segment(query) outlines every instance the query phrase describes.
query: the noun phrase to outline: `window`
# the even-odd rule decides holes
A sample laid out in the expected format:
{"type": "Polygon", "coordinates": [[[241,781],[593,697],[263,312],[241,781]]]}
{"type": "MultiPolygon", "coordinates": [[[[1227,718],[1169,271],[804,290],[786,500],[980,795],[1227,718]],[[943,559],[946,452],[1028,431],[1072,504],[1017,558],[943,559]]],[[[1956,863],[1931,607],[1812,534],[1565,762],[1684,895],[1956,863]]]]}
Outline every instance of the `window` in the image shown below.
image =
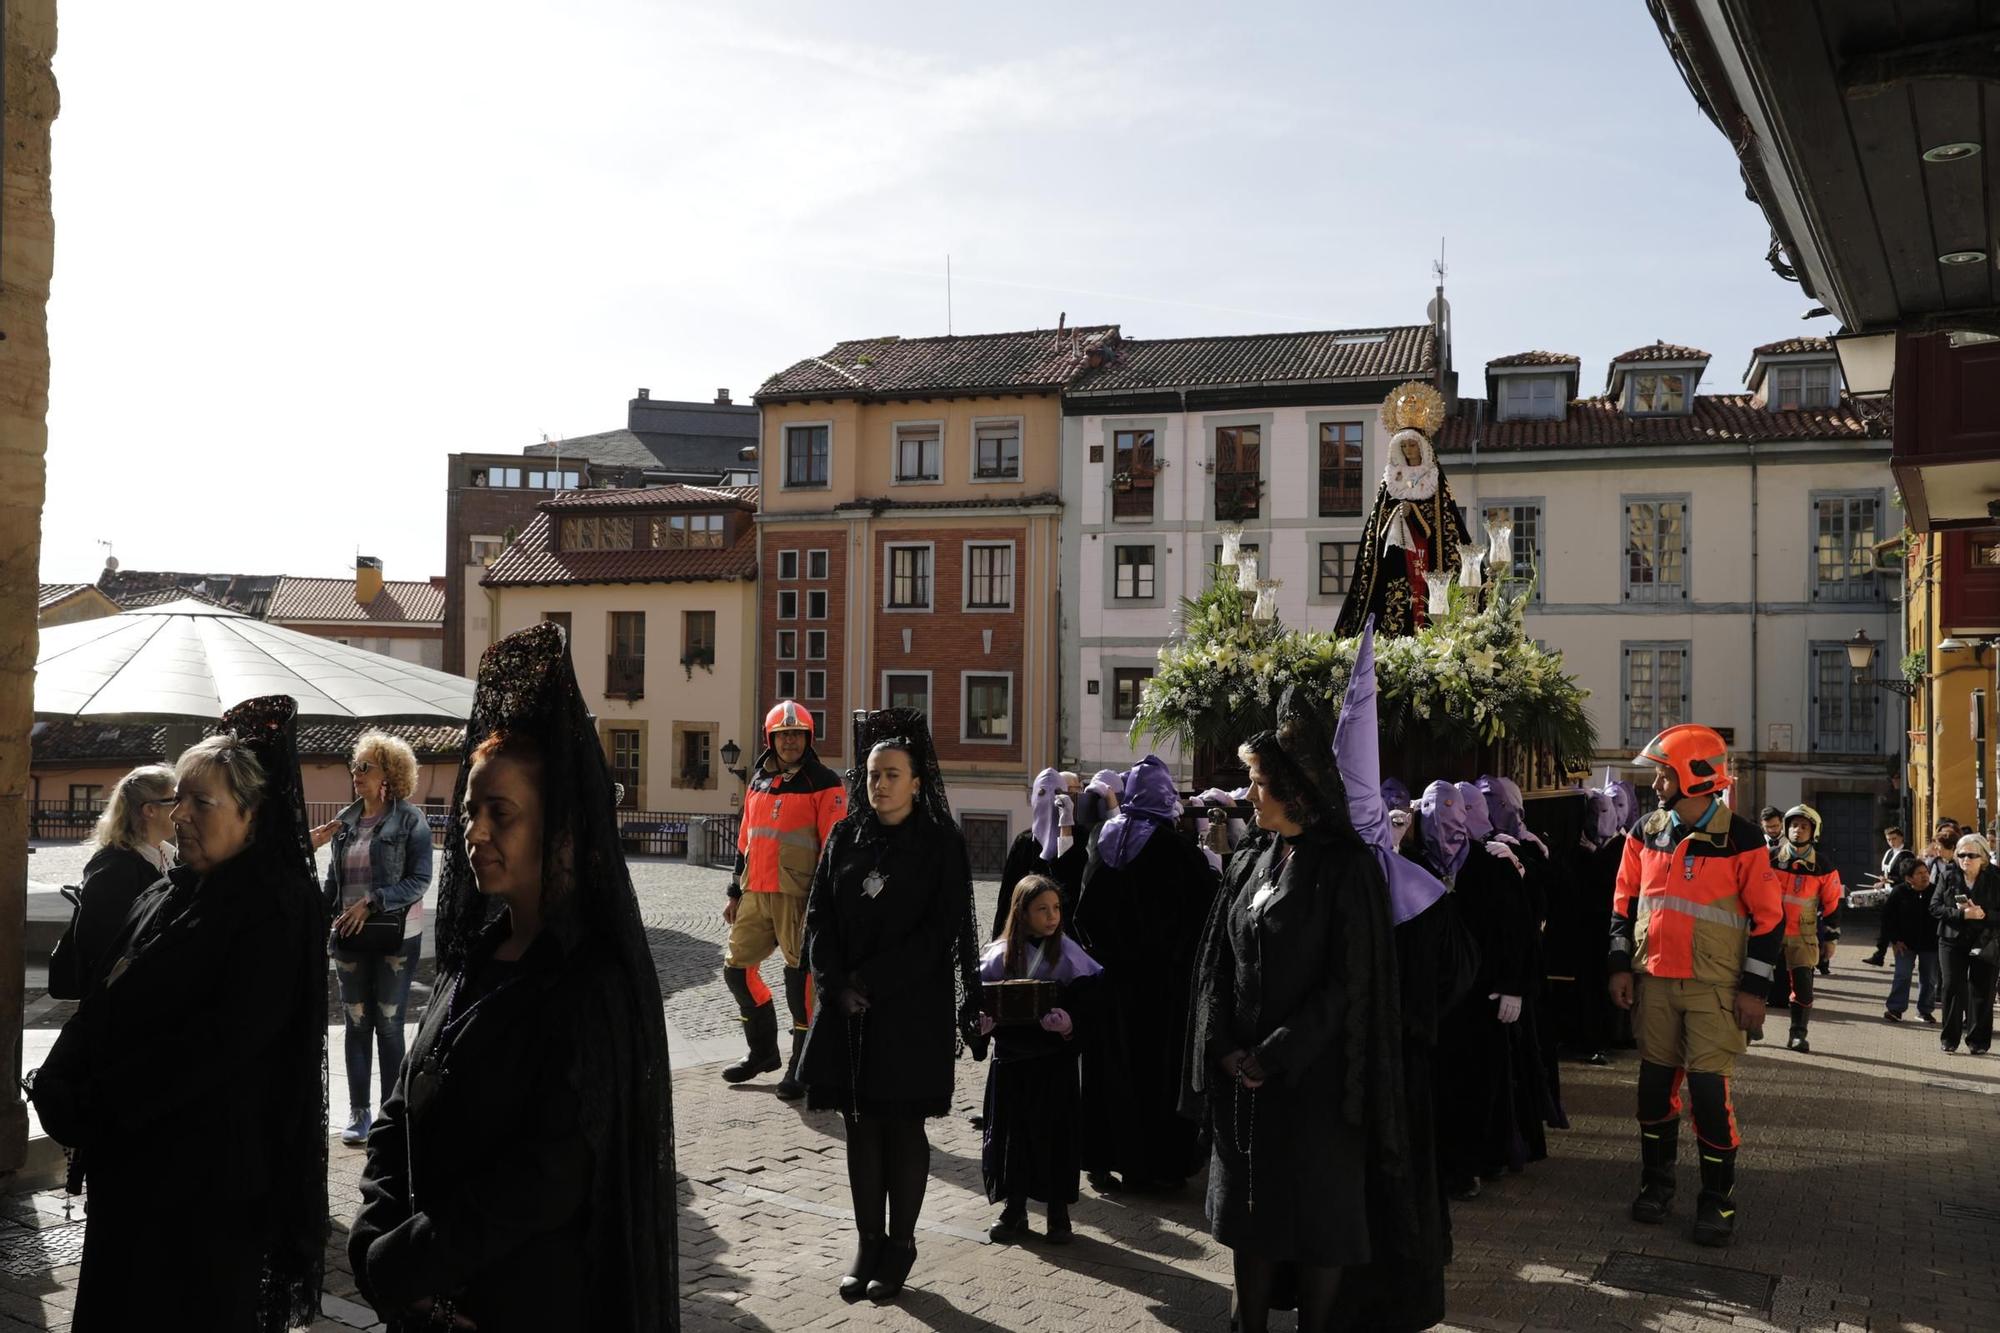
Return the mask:
{"type": "Polygon", "coordinates": [[[1021,478],[1020,427],[1014,422],[980,424],[975,428],[973,477],[977,480],[1017,480],[1021,478]]]}
{"type": "Polygon", "coordinates": [[[1155,433],[1151,430],[1122,430],[1113,433],[1112,491],[1114,517],[1152,517],[1154,513],[1154,497],[1157,468],[1155,457],[1155,433]]]}
{"type": "Polygon", "coordinates": [[[1506,376],[1500,378],[1501,398],[1499,420],[1532,419],[1561,419],[1563,406],[1558,396],[1559,378],[1544,376],[1506,376]]]}
{"type": "Polygon", "coordinates": [[[1632,375],[1631,412],[1636,415],[1684,414],[1687,405],[1686,390],[1686,375],[1678,372],[1649,372],[1632,375]]]}
{"type": "Polygon", "coordinates": [[[710,729],[676,726],[677,771],[674,786],[698,790],[708,788],[713,774],[712,759],[712,737],[710,729]]]}
{"type": "MultiPolygon", "coordinates": [[[[1239,554],[1258,557],[1257,566],[1261,574],[1262,568],[1259,543],[1239,542],[1239,554]]],[[[1212,564],[1220,567],[1222,556],[1222,545],[1218,543],[1212,546],[1212,564]]],[[[1235,571],[1233,567],[1226,572],[1231,579],[1235,578],[1235,571]]]]}
{"type": "Polygon", "coordinates": [[[1872,671],[1857,674],[1851,668],[1844,643],[1813,643],[1810,743],[1814,752],[1872,755],[1880,751],[1877,689],[1872,671]]]}
{"type": "Polygon", "coordinates": [[[1114,597],[1118,599],[1149,599],[1155,596],[1155,548],[1150,545],[1120,545],[1115,548],[1114,563],[1115,574],[1114,597]]]}
{"type": "Polygon", "coordinates": [[[1354,569],[1355,557],[1359,547],[1359,542],[1330,541],[1318,543],[1317,591],[1320,596],[1337,596],[1345,594],[1354,569]]]}
{"type": "Polygon", "coordinates": [[[621,808],[637,808],[643,769],[642,732],[636,729],[613,728],[609,732],[611,777],[614,782],[623,785],[623,794],[620,803],[621,808]]]}
{"type": "Polygon", "coordinates": [[[611,650],[607,660],[606,694],[636,699],[643,696],[645,668],[645,614],[641,612],[611,612],[610,616],[611,650]]]}
{"type": "Polygon", "coordinates": [[[899,483],[934,482],[941,480],[941,457],[940,428],[934,425],[921,426],[902,426],[896,428],[893,480],[899,483]]]}
{"type": "Polygon", "coordinates": [[[1823,495],[1814,495],[1814,599],[1826,601],[1874,601],[1882,595],[1873,547],[1878,538],[1880,498],[1875,495],[1823,495]]]}
{"type": "Polygon", "coordinates": [[[544,472],[531,470],[527,474],[527,486],[532,489],[544,489],[544,472]]]}
{"type": "Polygon", "coordinates": [[[666,514],[651,516],[647,521],[650,546],[655,549],[680,549],[687,545],[687,516],[683,514],[666,515],[666,514]]]}
{"type": "Polygon", "coordinates": [[[786,428],[784,485],[788,488],[822,488],[829,485],[829,426],[791,426],[786,428]]]}
{"type": "Polygon", "coordinates": [[[777,577],[782,580],[796,580],[799,576],[799,553],[794,550],[778,552],[777,577]]]}
{"type": "Polygon", "coordinates": [[[964,713],[963,739],[974,741],[1006,741],[1011,739],[1011,701],[1012,677],[1008,675],[966,673],[963,677],[964,713]]]}
{"type": "Polygon", "coordinates": [[[825,589],[808,589],[806,596],[806,618],[810,620],[824,620],[828,618],[828,606],[829,592],[825,589]]]}
{"type": "Polygon", "coordinates": [[[798,699],[796,669],[781,669],[776,672],[776,691],[778,699],[798,699]]]}
{"type": "Polygon", "coordinates": [[[505,549],[506,542],[503,537],[491,535],[474,535],[469,540],[469,562],[489,567],[505,549]]]}
{"type": "Polygon", "coordinates": [[[1319,516],[1324,517],[1358,515],[1363,512],[1363,468],[1362,451],[1365,422],[1321,422],[1319,429],[1319,516]]]}
{"type": "Polygon", "coordinates": [[[1216,432],[1214,509],[1217,522],[1229,522],[1255,519],[1261,514],[1261,426],[1218,427],[1216,432]]]}
{"type": "Polygon", "coordinates": [[[561,545],[563,550],[633,550],[634,521],[630,516],[569,516],[561,520],[561,545]]]}
{"type": "Polygon", "coordinates": [[[578,473],[574,471],[531,471],[527,473],[526,486],[531,489],[572,490],[578,487],[578,473]]]}
{"type": "Polygon", "coordinates": [[[1136,718],[1143,691],[1144,683],[1155,674],[1151,668],[1117,668],[1112,671],[1113,685],[1113,716],[1115,720],[1130,720],[1136,718]]]}
{"type": "Polygon", "coordinates": [[[1827,408],[1835,405],[1833,369],[1830,365],[1778,366],[1773,372],[1774,386],[1770,399],[1773,410],[1827,408]]]}
{"type": "Polygon", "coordinates": [[[70,784],[68,805],[71,810],[93,812],[101,811],[105,802],[105,786],[101,784],[70,784]]]}
{"type": "Polygon", "coordinates": [[[827,689],[827,672],[823,669],[807,669],[805,673],[805,691],[807,700],[825,700],[827,689]]]}
{"type": "Polygon", "coordinates": [[[1684,643],[1629,643],[1623,646],[1625,732],[1628,745],[1641,746],[1665,728],[1688,720],[1688,644],[1684,643]]]}
{"type": "MultiPolygon", "coordinates": [[[[1482,517],[1488,541],[1494,528],[1503,524],[1512,524],[1512,558],[1505,576],[1510,579],[1524,581],[1535,578],[1541,566],[1539,544],[1542,507],[1538,501],[1504,501],[1483,507],[1482,517]]],[[[1534,594],[1538,599],[1542,593],[1538,584],[1534,594]]]]}
{"type": "Polygon", "coordinates": [[[1676,601],[1686,599],[1687,503],[1683,500],[1628,500],[1625,504],[1626,547],[1626,576],[1625,599],[1629,601],[1676,601]]]}
{"type": "Polygon", "coordinates": [[[782,620],[792,620],[798,618],[799,595],[797,591],[781,589],[777,593],[777,605],[776,618],[782,620]]]}
{"type": "Polygon", "coordinates": [[[931,680],[929,673],[885,673],[883,679],[883,706],[889,708],[911,708],[929,715],[931,680]]]}
{"type": "Polygon", "coordinates": [[[798,630],[782,629],[776,633],[775,657],[779,660],[795,660],[798,656],[798,630]]]}
{"type": "Polygon", "coordinates": [[[561,630],[566,644],[570,641],[572,632],[572,613],[565,611],[544,611],[541,616],[542,622],[557,625],[561,630]]]}
{"type": "Polygon", "coordinates": [[[721,548],[724,544],[724,516],[720,514],[696,514],[689,517],[688,544],[691,548],[721,548]]]}
{"type": "Polygon", "coordinates": [[[888,608],[931,610],[931,548],[927,546],[893,546],[888,546],[888,608]]]}
{"type": "Polygon", "coordinates": [[[716,660],[716,614],[713,610],[683,612],[683,665],[690,665],[698,663],[712,668],[716,660]]]}
{"type": "Polygon", "coordinates": [[[825,660],[827,656],[828,632],[822,629],[806,631],[806,660],[825,660]]]}
{"type": "Polygon", "coordinates": [[[523,480],[522,469],[517,467],[490,467],[474,469],[471,475],[471,484],[476,487],[494,487],[521,488],[523,480]]]}
{"type": "Polygon", "coordinates": [[[967,549],[967,581],[965,606],[970,610],[1008,610],[1013,606],[1013,583],[1014,547],[1010,544],[970,544],[967,549]]]}
{"type": "Polygon", "coordinates": [[[806,577],[810,580],[825,580],[829,578],[829,552],[823,549],[809,550],[806,554],[806,577]]]}

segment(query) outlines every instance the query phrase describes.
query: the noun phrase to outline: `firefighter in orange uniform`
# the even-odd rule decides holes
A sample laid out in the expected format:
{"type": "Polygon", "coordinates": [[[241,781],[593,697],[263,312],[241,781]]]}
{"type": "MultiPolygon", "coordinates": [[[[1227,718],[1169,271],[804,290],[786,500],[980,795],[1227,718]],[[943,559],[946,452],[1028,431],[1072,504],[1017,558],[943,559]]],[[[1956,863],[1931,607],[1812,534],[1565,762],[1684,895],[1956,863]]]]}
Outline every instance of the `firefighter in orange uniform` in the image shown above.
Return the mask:
{"type": "Polygon", "coordinates": [[[1726,1246],[1733,1236],[1735,1207],[1732,1196],[1738,1133],[1728,1084],[1748,1031],[1762,1027],[1767,991],[1779,960],[1784,914],[1779,886],[1761,831],[1720,800],[1730,784],[1725,741],[1710,727],[1685,724],[1668,728],[1650,741],[1635,761],[1656,766],[1659,807],[1628,830],[1615,890],[1609,963],[1611,1000],[1623,1008],[1636,1008],[1634,1025],[1641,1059],[1637,1098],[1642,1150],[1642,1188],[1630,1211],[1635,1221],[1664,1222],[1675,1191],[1682,1084],[1693,1102],[1701,1183],[1692,1238],[1701,1245],[1726,1246]]]}
{"type": "Polygon", "coordinates": [[[1813,975],[1823,956],[1830,959],[1839,934],[1837,916],[1844,896],[1839,872],[1824,859],[1818,846],[1823,822],[1815,808],[1801,803],[1784,815],[1785,838],[1771,854],[1782,892],[1784,917],[1783,965],[1788,970],[1791,989],[1789,1049],[1809,1054],[1808,1027],[1813,997],[1813,975]]]}
{"type": "Polygon", "coordinates": [[[806,897],[825,840],[846,810],[845,785],[811,750],[814,722],[807,708],[786,699],[770,710],[764,722],[765,746],[747,786],[739,834],[739,852],[723,917],[731,927],[724,958],[724,978],[745,1023],[748,1050],[745,1059],[722,1070],[722,1078],[734,1084],[785,1067],[776,1093],[789,1101],[804,1095],[796,1076],[799,1056],[810,1021],[812,999],[802,951],[806,897]],[[775,949],[783,954],[786,998],[793,1023],[789,1063],[780,1055],[774,998],[757,970],[775,949]]]}

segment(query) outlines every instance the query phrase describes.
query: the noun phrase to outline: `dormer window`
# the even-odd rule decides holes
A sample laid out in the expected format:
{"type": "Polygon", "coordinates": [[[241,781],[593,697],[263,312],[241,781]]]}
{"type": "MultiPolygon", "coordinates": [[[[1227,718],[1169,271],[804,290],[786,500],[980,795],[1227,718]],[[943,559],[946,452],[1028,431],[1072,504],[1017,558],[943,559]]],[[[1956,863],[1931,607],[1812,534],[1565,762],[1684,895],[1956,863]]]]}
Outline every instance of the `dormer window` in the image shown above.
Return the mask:
{"type": "Polygon", "coordinates": [[[1510,375],[1500,380],[1500,420],[1532,419],[1557,420],[1563,417],[1562,380],[1555,376],[1526,376],[1510,375]]]}
{"type": "Polygon", "coordinates": [[[1677,415],[1686,413],[1688,405],[1687,376],[1680,372],[1635,371],[1630,375],[1631,385],[1630,412],[1634,415],[1677,415]]]}
{"type": "Polygon", "coordinates": [[[1769,372],[1772,382],[1770,405],[1776,411],[1831,408],[1836,404],[1836,390],[1833,364],[1780,365],[1769,372]]]}

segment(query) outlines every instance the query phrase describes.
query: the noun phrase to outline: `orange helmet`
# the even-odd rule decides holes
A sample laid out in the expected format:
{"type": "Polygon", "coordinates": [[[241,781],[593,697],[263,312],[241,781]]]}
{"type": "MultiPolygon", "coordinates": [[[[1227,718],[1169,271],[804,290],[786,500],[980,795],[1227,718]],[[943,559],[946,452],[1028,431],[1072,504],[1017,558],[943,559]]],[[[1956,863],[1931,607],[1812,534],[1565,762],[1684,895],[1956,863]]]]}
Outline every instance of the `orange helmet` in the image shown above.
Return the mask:
{"type": "Polygon", "coordinates": [[[1680,793],[1686,796],[1719,795],[1732,785],[1727,763],[1727,744],[1715,729],[1698,724],[1681,724],[1667,728],[1649,741],[1634,761],[1664,766],[1674,771],[1680,793]]]}
{"type": "Polygon", "coordinates": [[[813,716],[805,707],[792,700],[782,700],[768,712],[764,721],[764,729],[767,745],[776,732],[786,730],[803,730],[811,736],[815,729],[813,716]]]}

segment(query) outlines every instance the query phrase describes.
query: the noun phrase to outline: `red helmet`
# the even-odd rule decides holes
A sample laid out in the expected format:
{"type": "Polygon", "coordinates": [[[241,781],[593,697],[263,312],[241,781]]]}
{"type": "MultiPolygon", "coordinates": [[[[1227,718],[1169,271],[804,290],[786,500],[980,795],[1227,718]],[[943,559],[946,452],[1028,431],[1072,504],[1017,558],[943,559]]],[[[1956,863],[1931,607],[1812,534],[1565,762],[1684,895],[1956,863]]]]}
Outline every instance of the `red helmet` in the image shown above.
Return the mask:
{"type": "Polygon", "coordinates": [[[1679,724],[1663,731],[1646,744],[1634,761],[1664,766],[1674,771],[1680,794],[1686,796],[1719,795],[1732,785],[1727,759],[1727,745],[1721,735],[1712,728],[1698,724],[1679,724]]]}
{"type": "Polygon", "coordinates": [[[809,739],[815,729],[813,716],[805,707],[792,700],[782,700],[768,712],[764,721],[764,729],[767,745],[776,732],[786,730],[801,730],[807,732],[809,739]]]}

